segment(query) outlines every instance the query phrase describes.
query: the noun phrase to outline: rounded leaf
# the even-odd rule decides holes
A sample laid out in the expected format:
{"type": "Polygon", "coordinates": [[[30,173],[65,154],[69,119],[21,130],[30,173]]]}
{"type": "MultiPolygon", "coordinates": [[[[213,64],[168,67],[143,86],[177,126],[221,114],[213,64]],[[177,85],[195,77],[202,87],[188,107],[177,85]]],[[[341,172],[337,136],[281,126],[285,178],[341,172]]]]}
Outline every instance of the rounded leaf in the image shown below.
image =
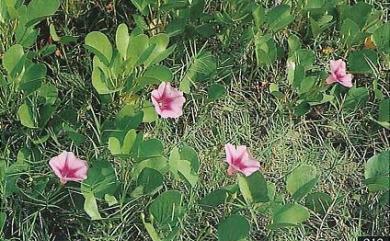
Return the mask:
{"type": "Polygon", "coordinates": [[[390,170],[390,151],[387,150],[375,155],[368,160],[365,166],[365,170],[364,175],[366,180],[365,181],[368,187],[370,192],[375,192],[383,190],[389,190],[390,186],[390,176],[389,178],[390,170]]]}
{"type": "Polygon", "coordinates": [[[293,226],[297,225],[307,220],[310,216],[310,214],[306,208],[296,203],[291,203],[293,204],[288,204],[280,207],[274,211],[272,219],[272,223],[270,226],[271,228],[275,228],[293,226]]]}
{"type": "Polygon", "coordinates": [[[121,58],[126,59],[127,57],[127,51],[129,43],[130,36],[129,35],[128,28],[126,24],[123,23],[119,25],[116,32],[116,44],[119,54],[123,57],[121,58]]]}
{"type": "Polygon", "coordinates": [[[182,194],[178,191],[173,190],[169,190],[161,194],[153,201],[149,207],[149,212],[154,218],[158,224],[162,225],[175,224],[178,220],[181,215],[180,208],[182,204],[182,194]]]}
{"type": "Polygon", "coordinates": [[[239,241],[245,239],[249,236],[250,226],[250,225],[246,218],[242,216],[237,214],[233,214],[219,223],[218,226],[217,232],[218,238],[219,241],[239,241]]]}
{"type": "Polygon", "coordinates": [[[99,57],[100,60],[106,64],[104,65],[109,65],[111,61],[113,55],[113,51],[112,46],[108,38],[105,34],[102,33],[97,31],[93,31],[88,34],[85,39],[85,47],[90,51],[99,57]]]}
{"type": "Polygon", "coordinates": [[[294,200],[299,201],[308,193],[310,192],[317,182],[319,178],[315,167],[308,165],[301,165],[293,170],[292,173],[287,176],[287,185],[286,187],[288,191],[292,196],[294,200]]]}

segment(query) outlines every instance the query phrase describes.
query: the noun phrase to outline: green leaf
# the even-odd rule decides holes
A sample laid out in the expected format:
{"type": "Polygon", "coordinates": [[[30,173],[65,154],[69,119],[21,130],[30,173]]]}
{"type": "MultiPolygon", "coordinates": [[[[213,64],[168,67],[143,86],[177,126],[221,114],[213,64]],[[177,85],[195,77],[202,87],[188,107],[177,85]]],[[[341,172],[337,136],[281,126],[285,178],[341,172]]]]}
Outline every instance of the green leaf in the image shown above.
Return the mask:
{"type": "Polygon", "coordinates": [[[6,222],[6,217],[7,219],[6,213],[2,212],[0,212],[0,230],[1,232],[6,222]]]}
{"type": "Polygon", "coordinates": [[[165,81],[165,82],[169,82],[173,79],[173,75],[171,70],[167,67],[162,65],[155,65],[157,66],[152,66],[147,69],[143,75],[144,77],[157,79],[158,80],[162,82],[165,81]]]}
{"type": "Polygon", "coordinates": [[[194,160],[192,154],[193,154],[192,149],[187,148],[184,152],[180,152],[179,148],[174,147],[171,153],[169,160],[169,170],[174,174],[176,178],[182,177],[193,187],[195,186],[198,180],[198,176],[197,173],[199,166],[197,156],[195,152],[195,163],[191,162],[194,160]],[[185,155],[188,153],[188,156],[185,155]]]}
{"type": "Polygon", "coordinates": [[[240,175],[238,177],[238,182],[241,193],[248,204],[260,202],[265,202],[269,201],[268,194],[267,182],[266,181],[262,174],[258,171],[247,177],[240,175]]]}
{"type": "Polygon", "coordinates": [[[373,7],[372,5],[362,2],[358,2],[357,4],[353,5],[339,5],[340,16],[342,20],[349,19],[350,19],[354,22],[360,27],[358,28],[363,28],[365,25],[367,21],[369,14],[370,14],[373,7]]]}
{"type": "Polygon", "coordinates": [[[157,139],[148,139],[150,140],[143,141],[140,146],[139,151],[139,158],[144,159],[150,158],[153,157],[157,157],[162,156],[163,150],[163,145],[161,141],[157,139]]]}
{"type": "Polygon", "coordinates": [[[104,199],[110,207],[114,205],[118,204],[118,201],[115,196],[109,194],[105,194],[104,197],[104,199]]]}
{"type": "Polygon", "coordinates": [[[144,63],[146,67],[155,64],[166,58],[164,53],[168,46],[169,42],[169,37],[167,34],[163,33],[159,33],[159,34],[152,36],[149,40],[149,45],[153,46],[154,45],[155,46],[153,50],[153,51],[148,58],[144,63]]]}
{"type": "Polygon", "coordinates": [[[22,70],[23,65],[24,63],[23,59],[24,61],[23,55],[24,57],[24,51],[22,46],[18,44],[15,44],[8,49],[4,55],[3,60],[2,58],[3,64],[3,66],[6,70],[9,75],[13,78],[17,76],[22,70]]]}
{"type": "Polygon", "coordinates": [[[136,86],[134,87],[134,91],[139,91],[146,87],[147,86],[151,85],[158,84],[164,81],[169,82],[173,79],[173,75],[169,68],[165,66],[161,66],[160,65],[156,66],[153,66],[149,67],[141,77],[136,80],[136,86]]]}
{"type": "Polygon", "coordinates": [[[269,86],[269,92],[275,97],[281,100],[284,98],[284,94],[280,91],[279,90],[279,86],[277,84],[273,83],[272,82],[269,86]]]}
{"type": "Polygon", "coordinates": [[[60,5],[60,1],[58,0],[52,0],[48,1],[44,0],[32,0],[29,4],[27,8],[28,16],[27,14],[28,22],[26,23],[26,27],[28,27],[32,25],[34,25],[39,22],[43,19],[54,14],[56,12],[60,5]]]}
{"type": "Polygon", "coordinates": [[[254,19],[255,24],[258,29],[262,26],[265,20],[265,8],[261,5],[257,4],[253,11],[252,10],[252,15],[254,19]]]}
{"type": "Polygon", "coordinates": [[[365,178],[365,182],[367,185],[370,192],[387,191],[390,187],[390,176],[389,178],[390,170],[390,151],[388,150],[375,155],[368,160],[365,166],[365,170],[364,174],[365,178]]]}
{"type": "Polygon", "coordinates": [[[285,4],[281,4],[271,9],[266,15],[265,21],[268,25],[271,30],[275,32],[288,26],[294,19],[294,18],[290,13],[290,6],[289,6],[285,4]]]}
{"type": "Polygon", "coordinates": [[[185,31],[186,23],[183,19],[179,18],[175,18],[166,25],[165,29],[165,33],[166,33],[171,37],[181,34],[185,31]]]}
{"type": "Polygon", "coordinates": [[[295,51],[294,56],[295,60],[294,62],[300,66],[303,66],[305,70],[307,70],[311,69],[314,63],[316,58],[315,54],[312,50],[304,49],[299,49],[295,51]]]}
{"type": "Polygon", "coordinates": [[[316,19],[312,17],[308,18],[310,19],[310,23],[311,31],[314,37],[316,37],[318,36],[331,25],[331,22],[334,16],[325,14],[320,17],[321,18],[316,19]]]}
{"type": "Polygon", "coordinates": [[[259,33],[255,35],[255,51],[256,55],[257,63],[258,66],[265,65],[270,65],[276,60],[277,56],[277,50],[275,42],[272,37],[272,36],[268,35],[262,36],[259,33]]]}
{"type": "Polygon", "coordinates": [[[186,160],[174,159],[170,159],[169,162],[169,168],[172,173],[176,176],[176,178],[182,177],[192,186],[190,187],[194,187],[198,181],[198,177],[197,173],[192,170],[191,164],[190,162],[186,160]]]}
{"type": "Polygon", "coordinates": [[[137,134],[135,130],[134,129],[130,130],[129,130],[123,138],[119,138],[121,137],[116,135],[109,137],[108,144],[108,148],[110,151],[112,155],[129,155],[135,142],[137,134]]]}
{"type": "Polygon", "coordinates": [[[306,77],[301,81],[299,90],[298,91],[300,95],[304,94],[308,92],[314,87],[317,80],[318,79],[314,76],[310,76],[306,77]]]}
{"type": "Polygon", "coordinates": [[[49,29],[50,35],[53,41],[58,42],[59,42],[61,38],[58,35],[56,31],[55,26],[52,22],[49,27],[49,29]]]}
{"type": "Polygon", "coordinates": [[[379,105],[378,119],[378,123],[385,127],[386,128],[390,128],[390,98],[385,98],[387,99],[383,99],[379,105]]]}
{"type": "Polygon", "coordinates": [[[101,69],[99,68],[94,68],[92,72],[92,84],[93,86],[99,94],[108,94],[116,92],[120,90],[121,89],[110,89],[107,85],[105,80],[105,76],[101,69]]]}
{"type": "Polygon", "coordinates": [[[300,165],[300,166],[294,169],[287,177],[287,183],[286,187],[288,191],[292,196],[293,199],[299,202],[305,195],[311,191],[311,190],[316,184],[319,178],[319,176],[316,171],[315,167],[308,165],[300,165]]]}
{"type": "Polygon", "coordinates": [[[305,3],[304,8],[305,10],[309,10],[310,12],[310,10],[319,9],[323,8],[326,0],[307,0],[303,3],[305,3]]]}
{"type": "Polygon", "coordinates": [[[370,49],[361,49],[363,50],[359,50],[351,52],[348,57],[349,69],[352,73],[357,73],[361,74],[368,73],[372,73],[373,69],[372,68],[376,66],[378,61],[378,56],[376,52],[374,50],[370,49]]]}
{"type": "Polygon", "coordinates": [[[290,55],[294,53],[296,51],[301,48],[301,42],[299,37],[293,34],[291,34],[288,39],[288,43],[289,53],[290,55]]]}
{"type": "Polygon", "coordinates": [[[215,24],[210,23],[206,23],[204,24],[203,24],[196,26],[195,31],[203,38],[210,38],[216,35],[215,24]]]}
{"type": "Polygon", "coordinates": [[[214,101],[226,95],[227,93],[224,85],[216,83],[211,85],[208,90],[208,96],[209,100],[214,101]]]}
{"type": "Polygon", "coordinates": [[[274,229],[282,227],[295,226],[309,219],[310,215],[310,214],[306,208],[296,203],[292,203],[292,204],[283,205],[275,210],[272,216],[272,223],[270,226],[270,228],[274,229]]]}
{"type": "Polygon", "coordinates": [[[88,170],[87,178],[82,183],[81,187],[81,191],[84,193],[92,192],[95,197],[102,199],[107,194],[113,195],[115,193],[117,184],[117,179],[115,173],[115,171],[112,166],[108,161],[98,160],[93,163],[93,165],[88,170]]]}
{"type": "Polygon", "coordinates": [[[149,4],[153,3],[154,0],[153,1],[149,0],[131,0],[131,1],[133,4],[138,10],[139,11],[144,15],[147,15],[147,12],[149,4]]]}
{"type": "Polygon", "coordinates": [[[40,88],[38,90],[38,94],[44,98],[45,98],[47,104],[54,104],[58,96],[58,90],[55,86],[55,85],[48,83],[49,84],[44,83],[46,84],[42,84],[40,88]]]}
{"type": "Polygon", "coordinates": [[[206,210],[210,210],[210,209],[218,206],[226,202],[226,200],[228,196],[228,191],[224,189],[218,189],[209,193],[201,199],[200,198],[199,205],[206,210]]]}
{"type": "Polygon", "coordinates": [[[294,109],[294,115],[299,116],[304,116],[305,114],[309,113],[309,112],[311,108],[310,104],[307,102],[306,101],[302,101],[302,102],[295,106],[294,109]]]}
{"type": "Polygon", "coordinates": [[[142,111],[137,110],[135,106],[131,104],[128,104],[123,107],[116,116],[115,122],[117,130],[123,133],[127,133],[129,130],[133,129],[137,129],[137,128],[141,123],[143,118],[143,114],[142,111]]]}
{"type": "Polygon", "coordinates": [[[85,212],[89,215],[92,220],[98,220],[102,219],[102,218],[99,212],[97,204],[96,199],[92,191],[87,191],[89,192],[83,192],[84,199],[84,208],[85,212]]]}
{"type": "Polygon", "coordinates": [[[163,6],[162,7],[163,10],[175,10],[182,9],[186,7],[190,7],[188,1],[186,0],[166,0],[163,2],[165,2],[163,6]]]}
{"type": "Polygon", "coordinates": [[[135,165],[133,171],[132,171],[134,179],[135,177],[136,179],[144,168],[151,168],[156,170],[162,173],[166,172],[168,165],[168,161],[165,157],[161,156],[162,157],[155,157],[144,160],[135,165]]]}
{"type": "Polygon", "coordinates": [[[30,64],[26,69],[20,82],[19,89],[25,91],[27,95],[31,93],[40,88],[42,80],[46,78],[47,69],[45,65],[43,64],[30,64]]]}
{"type": "Polygon", "coordinates": [[[17,184],[19,179],[20,175],[28,170],[29,166],[28,163],[24,161],[18,160],[19,161],[13,163],[12,165],[7,167],[5,170],[4,177],[4,182],[5,180],[4,187],[5,185],[4,192],[4,196],[7,197],[14,193],[15,193],[19,192],[19,188],[17,184]]]}
{"type": "Polygon", "coordinates": [[[146,51],[149,46],[149,40],[148,36],[144,34],[142,34],[135,36],[131,36],[129,40],[129,43],[127,51],[128,64],[131,67],[135,66],[142,54],[146,51]]]}
{"type": "Polygon", "coordinates": [[[137,181],[137,185],[142,186],[143,188],[143,193],[145,194],[150,193],[154,191],[163,185],[163,178],[162,174],[158,171],[154,169],[148,168],[144,168],[138,177],[137,181]]]}
{"type": "Polygon", "coordinates": [[[368,99],[369,93],[368,89],[364,87],[357,87],[359,88],[354,87],[350,89],[349,90],[344,103],[343,108],[344,111],[351,112],[362,106],[366,103],[368,99]]]}
{"type": "Polygon", "coordinates": [[[45,104],[39,108],[38,117],[39,115],[38,123],[38,127],[43,128],[44,128],[53,115],[56,109],[56,107],[50,104],[45,104]]]}
{"type": "Polygon", "coordinates": [[[372,38],[373,42],[380,52],[381,51],[386,54],[390,54],[390,22],[387,22],[382,25],[373,33],[372,38]]]}
{"type": "Polygon", "coordinates": [[[44,46],[36,53],[41,57],[45,57],[51,55],[56,52],[57,46],[54,44],[49,44],[44,46]]]}
{"type": "Polygon", "coordinates": [[[268,181],[267,184],[267,188],[268,192],[267,194],[270,201],[274,201],[275,197],[276,189],[276,185],[273,183],[268,181]]]}
{"type": "Polygon", "coordinates": [[[129,40],[130,38],[127,25],[123,23],[119,25],[116,32],[116,45],[119,53],[122,57],[122,58],[126,60],[127,58],[127,51],[129,44],[129,40]]]}
{"type": "Polygon", "coordinates": [[[305,78],[305,71],[304,66],[300,65],[296,65],[294,60],[291,61],[289,57],[289,60],[287,60],[292,62],[293,67],[288,69],[288,72],[287,79],[292,86],[298,90],[300,88],[302,80],[305,78]]]}
{"type": "Polygon", "coordinates": [[[158,118],[157,111],[156,113],[154,105],[150,102],[151,101],[146,100],[143,103],[142,112],[143,110],[143,118],[142,122],[150,123],[156,121],[158,118]]]}
{"type": "Polygon", "coordinates": [[[196,151],[191,147],[184,144],[179,148],[176,147],[172,149],[169,159],[174,160],[174,159],[179,160],[186,160],[190,162],[191,164],[191,168],[197,173],[199,169],[200,164],[198,155],[196,151]]]}
{"type": "Polygon", "coordinates": [[[248,238],[250,229],[250,225],[246,218],[242,216],[237,214],[233,214],[222,221],[218,224],[217,232],[218,240],[221,241],[239,241],[248,238]]]}
{"type": "Polygon", "coordinates": [[[340,31],[342,35],[343,42],[346,46],[350,47],[354,44],[358,42],[358,37],[360,33],[361,35],[360,28],[356,23],[349,19],[346,19],[343,23],[340,31]]]}
{"type": "Polygon", "coordinates": [[[137,181],[137,186],[131,194],[132,197],[135,198],[139,197],[139,196],[151,193],[158,191],[163,184],[163,178],[162,174],[158,171],[154,169],[150,168],[144,168],[139,175],[137,181]]]}
{"type": "Polygon", "coordinates": [[[37,126],[35,121],[33,115],[31,108],[26,102],[19,107],[17,112],[19,120],[20,120],[22,125],[27,127],[30,128],[36,128],[37,126]]]}
{"type": "Polygon", "coordinates": [[[88,34],[85,39],[85,45],[86,49],[87,49],[96,55],[105,65],[109,65],[113,56],[113,51],[112,46],[108,38],[105,34],[102,33],[97,31],[93,31],[88,34]]]}
{"type": "Polygon", "coordinates": [[[191,64],[187,70],[182,80],[181,81],[179,89],[186,93],[191,93],[191,86],[196,84],[196,82],[204,80],[214,74],[216,70],[217,66],[215,56],[211,53],[206,51],[202,51],[194,56],[191,64]]]}
{"type": "Polygon", "coordinates": [[[305,206],[310,209],[317,213],[323,214],[324,215],[325,214],[332,203],[332,199],[329,194],[321,192],[315,192],[307,195],[307,196],[305,199],[305,206]]]}
{"type": "Polygon", "coordinates": [[[149,207],[149,212],[154,218],[158,224],[162,226],[167,225],[173,225],[177,223],[180,216],[181,216],[182,194],[178,191],[173,190],[169,190],[161,194],[153,201],[149,207]]]}
{"type": "MultiPolygon", "coordinates": [[[[153,225],[153,224],[145,222],[144,218],[142,218],[143,223],[145,228],[149,235],[152,240],[153,241],[162,241],[161,238],[160,238],[158,233],[155,229],[153,225]]],[[[133,1],[135,0],[131,0],[133,1]]]]}

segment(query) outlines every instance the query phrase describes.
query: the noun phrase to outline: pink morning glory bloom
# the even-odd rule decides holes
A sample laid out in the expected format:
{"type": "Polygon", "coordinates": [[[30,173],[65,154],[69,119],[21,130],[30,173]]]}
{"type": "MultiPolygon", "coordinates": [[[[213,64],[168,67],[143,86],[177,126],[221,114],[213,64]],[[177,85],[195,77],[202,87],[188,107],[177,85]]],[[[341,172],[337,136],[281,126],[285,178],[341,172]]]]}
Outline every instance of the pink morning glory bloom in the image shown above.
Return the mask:
{"type": "Polygon", "coordinates": [[[229,165],[228,170],[228,175],[232,175],[236,173],[236,172],[240,172],[244,174],[245,176],[249,176],[260,169],[260,163],[252,158],[249,153],[246,147],[247,146],[237,146],[237,149],[234,145],[230,144],[226,144],[225,146],[226,156],[226,161],[229,165]]]}
{"type": "Polygon", "coordinates": [[[331,60],[330,62],[330,66],[331,72],[327,79],[326,78],[326,83],[329,84],[338,83],[344,86],[349,88],[353,86],[352,81],[353,76],[351,74],[347,74],[346,71],[346,63],[341,59],[337,60],[331,60]]]}
{"type": "Polygon", "coordinates": [[[159,87],[151,92],[151,99],[157,113],[163,118],[176,118],[180,117],[183,113],[182,109],[185,99],[182,92],[172,87],[169,82],[162,82],[159,87]]]}
{"type": "Polygon", "coordinates": [[[68,152],[64,151],[57,156],[53,157],[49,162],[50,166],[56,175],[60,178],[60,183],[64,184],[68,181],[81,181],[87,178],[87,174],[88,168],[87,162],[76,157],[73,152],[68,152]]]}

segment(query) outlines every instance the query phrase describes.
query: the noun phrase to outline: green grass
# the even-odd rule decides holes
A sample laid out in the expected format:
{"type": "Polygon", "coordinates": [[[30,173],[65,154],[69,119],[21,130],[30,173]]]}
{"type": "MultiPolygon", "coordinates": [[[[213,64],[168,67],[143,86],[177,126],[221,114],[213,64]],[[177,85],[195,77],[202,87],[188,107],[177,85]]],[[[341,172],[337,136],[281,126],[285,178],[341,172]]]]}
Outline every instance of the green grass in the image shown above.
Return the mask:
{"type": "MultiPolygon", "coordinates": [[[[217,240],[216,231],[217,224],[228,214],[238,208],[233,205],[224,205],[207,212],[196,205],[196,200],[217,188],[235,183],[235,178],[227,176],[224,149],[226,143],[248,145],[252,155],[261,162],[261,171],[268,180],[276,184],[279,192],[289,199],[285,186],[286,177],[292,169],[303,163],[314,165],[321,173],[321,178],[314,191],[323,191],[331,195],[333,203],[325,215],[320,215],[313,212],[309,221],[295,229],[284,229],[275,231],[265,228],[270,221],[260,215],[254,216],[248,211],[243,214],[251,221],[251,240],[290,241],[305,240],[356,240],[357,236],[367,234],[388,235],[390,231],[390,216],[389,207],[379,207],[376,203],[378,197],[369,193],[363,184],[364,163],[374,154],[390,148],[389,130],[373,125],[371,118],[376,113],[377,105],[372,101],[349,115],[331,105],[325,105],[314,109],[306,117],[298,118],[288,111],[286,106],[295,96],[286,84],[285,61],[279,62],[267,69],[257,68],[253,48],[245,46],[225,58],[231,50],[220,45],[213,39],[205,44],[207,49],[220,54],[216,81],[228,85],[228,95],[214,102],[207,101],[206,83],[198,83],[196,91],[186,96],[185,113],[179,120],[169,121],[160,118],[154,123],[143,126],[144,136],[162,139],[166,151],[184,142],[198,151],[201,162],[200,179],[195,189],[190,189],[168,176],[164,189],[177,189],[185,193],[190,208],[181,223],[182,231],[180,241],[217,240]],[[279,83],[287,93],[284,100],[276,100],[262,84],[279,83]]],[[[18,183],[23,189],[22,193],[3,199],[1,206],[8,214],[4,235],[11,240],[150,240],[140,218],[153,199],[148,197],[133,200],[127,199],[124,204],[111,207],[103,206],[104,220],[91,221],[83,210],[80,190],[78,184],[67,184],[67,188],[61,187],[53,179],[46,162],[60,150],[71,149],[88,159],[99,157],[112,162],[122,182],[128,181],[130,171],[109,155],[99,136],[100,127],[107,116],[111,116],[124,105],[119,100],[107,107],[97,96],[90,82],[91,60],[80,45],[86,33],[93,30],[102,30],[113,37],[117,25],[122,22],[132,25],[131,13],[135,12],[127,1],[117,1],[115,11],[109,13],[106,9],[107,1],[74,1],[68,0],[63,2],[61,11],[52,19],[60,22],[59,31],[81,37],[76,45],[60,47],[64,57],[58,58],[52,56],[38,60],[48,63],[49,79],[59,90],[60,107],[59,112],[69,113],[68,117],[81,124],[75,127],[88,136],[86,142],[79,146],[72,144],[66,136],[56,136],[53,129],[46,130],[50,137],[48,143],[30,144],[45,133],[31,132],[25,136],[15,114],[20,104],[17,94],[0,91],[0,126],[1,130],[0,157],[10,163],[14,162],[18,150],[26,143],[39,154],[30,162],[31,170],[23,174],[18,183]],[[29,192],[49,176],[48,187],[40,193],[29,192]]],[[[305,45],[316,51],[318,65],[326,68],[333,56],[340,56],[338,36],[330,36],[330,30],[321,37],[305,45]],[[332,56],[322,53],[321,49],[328,46],[336,49],[332,56]]],[[[195,49],[199,50],[204,43],[185,42],[185,54],[174,56],[166,62],[175,72],[175,85],[180,80],[195,49]]],[[[375,77],[383,94],[389,98],[388,71],[381,69],[375,77]]],[[[0,26],[0,56],[12,43],[8,27],[0,26]]],[[[386,9],[386,2],[374,1],[378,8],[386,9]]],[[[369,80],[363,80],[358,86],[370,86],[369,80]]],[[[278,41],[285,42],[286,36],[279,34],[278,41]]],[[[126,188],[119,196],[126,196],[126,188]]]]}
{"type": "MultiPolygon", "coordinates": [[[[346,240],[355,240],[358,235],[368,230],[373,233],[380,233],[385,234],[389,232],[388,220],[380,218],[382,210],[371,205],[372,199],[366,201],[362,194],[366,191],[362,188],[364,160],[374,152],[389,148],[388,144],[380,141],[386,134],[379,131],[374,135],[364,135],[364,125],[353,119],[350,123],[345,121],[342,116],[332,115],[332,119],[318,120],[302,120],[297,122],[277,113],[272,114],[275,107],[263,100],[267,99],[273,101],[267,96],[259,92],[247,91],[246,96],[242,96],[245,86],[236,89],[238,83],[232,83],[232,91],[228,97],[204,108],[204,113],[199,113],[191,127],[184,128],[181,140],[194,147],[200,152],[202,163],[201,172],[202,180],[198,195],[202,196],[209,191],[234,182],[233,178],[226,177],[226,166],[223,162],[223,145],[228,142],[249,145],[253,155],[261,161],[263,172],[267,179],[277,184],[277,187],[284,187],[286,177],[292,169],[302,163],[309,163],[315,165],[321,172],[321,180],[316,190],[330,193],[335,200],[325,216],[312,215],[308,225],[301,229],[270,233],[263,228],[267,223],[263,219],[257,220],[259,227],[253,225],[252,230],[253,240],[259,240],[266,237],[270,240],[332,240],[342,237],[346,240]],[[354,146],[349,143],[361,143],[354,146]]],[[[170,137],[176,134],[178,130],[166,126],[166,122],[152,130],[160,134],[159,138],[170,137]]],[[[210,223],[217,223],[215,217],[222,218],[226,210],[219,210],[211,215],[210,223]]],[[[196,211],[199,220],[204,219],[205,213],[196,211]]],[[[214,232],[206,240],[216,240],[215,231],[213,227],[214,232]]],[[[178,143],[176,139],[167,138],[166,142],[178,143]]],[[[191,221],[188,229],[193,230],[191,221]]],[[[194,237],[189,237],[182,240],[187,240],[194,237]]],[[[283,189],[279,192],[286,193],[283,189]]]]}

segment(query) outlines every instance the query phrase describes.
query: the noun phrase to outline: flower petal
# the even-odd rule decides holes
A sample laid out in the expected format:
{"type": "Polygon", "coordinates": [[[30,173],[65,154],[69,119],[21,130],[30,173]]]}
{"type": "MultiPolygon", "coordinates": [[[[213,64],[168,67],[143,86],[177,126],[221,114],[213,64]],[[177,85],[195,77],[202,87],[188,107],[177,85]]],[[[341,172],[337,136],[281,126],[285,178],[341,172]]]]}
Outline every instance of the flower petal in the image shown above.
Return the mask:
{"type": "Polygon", "coordinates": [[[64,167],[66,165],[66,161],[68,153],[65,151],[62,152],[62,153],[50,159],[49,164],[52,170],[54,171],[55,175],[61,179],[63,178],[61,171],[64,167]]]}
{"type": "Polygon", "coordinates": [[[235,148],[232,144],[229,143],[225,145],[226,159],[225,161],[230,164],[232,164],[233,159],[234,161],[236,149],[235,148]]]}
{"type": "Polygon", "coordinates": [[[231,176],[233,175],[237,172],[239,171],[233,167],[235,166],[231,165],[229,165],[227,172],[228,175],[231,176]]]}
{"type": "Polygon", "coordinates": [[[346,87],[351,88],[353,85],[352,81],[353,77],[351,74],[347,74],[341,78],[339,82],[342,85],[346,87]]]}
{"type": "Polygon", "coordinates": [[[346,68],[346,63],[341,59],[337,59],[339,60],[331,60],[330,63],[331,72],[341,72],[339,73],[344,72],[345,74],[346,68]]]}
{"type": "Polygon", "coordinates": [[[185,101],[185,99],[182,92],[172,87],[169,82],[162,82],[157,89],[152,91],[151,96],[152,102],[155,107],[156,112],[163,118],[176,118],[180,117],[183,113],[182,109],[185,101]]]}
{"type": "Polygon", "coordinates": [[[64,151],[59,155],[53,158],[49,161],[49,165],[50,165],[54,172],[59,178],[61,183],[64,184],[68,181],[81,181],[87,178],[88,165],[87,162],[76,157],[73,152],[68,152],[64,151]]]}
{"type": "Polygon", "coordinates": [[[247,176],[251,175],[254,172],[259,170],[260,168],[260,164],[257,160],[253,160],[249,159],[243,162],[244,167],[245,166],[241,171],[247,176]]]}
{"type": "Polygon", "coordinates": [[[333,77],[332,75],[329,75],[327,79],[326,78],[326,83],[329,85],[334,83],[337,82],[333,77]]]}
{"type": "Polygon", "coordinates": [[[160,97],[162,97],[165,93],[168,87],[168,89],[171,87],[169,82],[162,82],[159,86],[157,90],[159,94],[160,97]]]}
{"type": "Polygon", "coordinates": [[[253,174],[255,172],[259,170],[259,167],[251,166],[252,167],[248,167],[240,171],[246,176],[249,176],[253,174]]]}
{"type": "Polygon", "coordinates": [[[236,158],[240,160],[241,163],[245,162],[245,160],[249,159],[249,154],[247,150],[247,147],[242,145],[241,146],[237,146],[236,158]]]}

